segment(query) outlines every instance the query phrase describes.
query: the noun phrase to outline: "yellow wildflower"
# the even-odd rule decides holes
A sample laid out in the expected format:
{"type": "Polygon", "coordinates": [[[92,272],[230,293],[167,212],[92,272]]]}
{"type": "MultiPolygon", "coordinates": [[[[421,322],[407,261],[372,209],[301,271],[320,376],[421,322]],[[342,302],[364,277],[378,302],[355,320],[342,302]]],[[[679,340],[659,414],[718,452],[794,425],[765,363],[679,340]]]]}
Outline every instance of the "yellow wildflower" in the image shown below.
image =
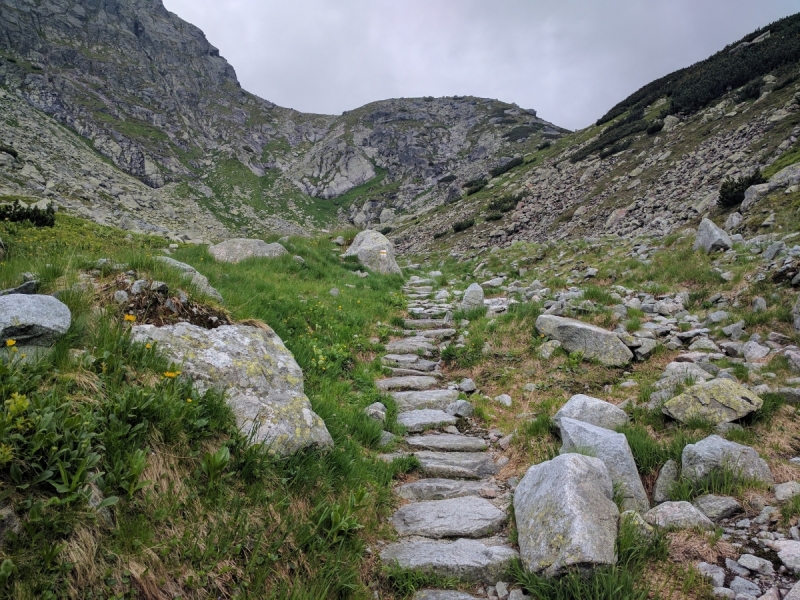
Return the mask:
{"type": "Polygon", "coordinates": [[[6,340],[6,346],[9,347],[16,345],[16,340],[11,339],[7,339],[9,340],[6,340]]]}
{"type": "Polygon", "coordinates": [[[124,321],[128,322],[132,322],[136,321],[136,317],[135,315],[127,314],[124,317],[124,321]]]}
{"type": "Polygon", "coordinates": [[[166,371],[168,372],[164,372],[163,376],[166,378],[168,378],[172,379],[176,378],[179,374],[180,373],[176,372],[166,371]]]}
{"type": "Polygon", "coordinates": [[[152,344],[151,343],[147,343],[145,347],[146,349],[150,349],[152,348],[152,344]]]}
{"type": "Polygon", "coordinates": [[[192,402],[192,398],[187,398],[186,401],[187,403],[191,403],[192,402]]]}

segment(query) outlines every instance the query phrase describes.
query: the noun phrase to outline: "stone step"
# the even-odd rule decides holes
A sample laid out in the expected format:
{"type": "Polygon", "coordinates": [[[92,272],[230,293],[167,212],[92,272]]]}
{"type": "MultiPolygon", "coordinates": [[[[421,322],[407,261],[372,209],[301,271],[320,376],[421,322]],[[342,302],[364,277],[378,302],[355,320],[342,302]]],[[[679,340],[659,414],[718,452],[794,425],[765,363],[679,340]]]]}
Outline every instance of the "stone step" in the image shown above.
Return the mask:
{"type": "Polygon", "coordinates": [[[485,496],[492,497],[497,495],[497,489],[494,483],[484,480],[477,481],[433,478],[429,479],[423,479],[397,487],[396,492],[401,498],[412,501],[443,500],[466,496],[485,496]]]}
{"type": "Polygon", "coordinates": [[[405,427],[408,431],[413,433],[420,432],[445,425],[453,425],[457,422],[457,418],[440,410],[425,409],[421,410],[415,410],[398,413],[397,422],[405,427]]]}
{"type": "Polygon", "coordinates": [[[428,375],[424,376],[410,376],[396,377],[378,380],[376,382],[377,388],[382,391],[418,390],[427,390],[439,384],[438,380],[434,377],[428,375]]]}
{"type": "Polygon", "coordinates": [[[449,405],[458,400],[458,390],[428,390],[426,391],[416,391],[396,392],[390,393],[397,405],[398,411],[403,411],[423,409],[430,409],[445,410],[449,405]]]}
{"type": "Polygon", "coordinates": [[[420,337],[432,339],[448,339],[454,337],[456,333],[456,330],[452,328],[445,328],[441,329],[434,329],[417,331],[415,330],[403,330],[403,334],[408,337],[420,337]]]}
{"type": "Polygon", "coordinates": [[[437,434],[433,435],[411,436],[404,440],[411,448],[426,450],[456,452],[478,452],[486,450],[487,446],[486,442],[481,438],[452,434],[437,434]]]}
{"type": "Polygon", "coordinates": [[[505,545],[488,545],[478,540],[460,539],[453,542],[438,540],[422,540],[405,540],[386,546],[380,553],[381,561],[387,565],[395,564],[403,569],[416,570],[442,577],[450,577],[469,582],[482,582],[493,585],[504,576],[511,563],[519,555],[516,551],[505,545]]]}
{"type": "Polygon", "coordinates": [[[420,460],[422,472],[431,477],[447,478],[478,479],[495,475],[499,472],[499,468],[488,454],[484,452],[452,452],[421,451],[413,453],[420,460]]]}
{"type": "Polygon", "coordinates": [[[405,328],[415,330],[425,330],[446,328],[450,323],[444,319],[407,319],[403,322],[405,323],[405,328]]]}
{"type": "Polygon", "coordinates": [[[429,293],[412,293],[406,292],[405,294],[406,298],[413,300],[420,300],[429,298],[431,294],[429,293]]]}
{"type": "Polygon", "coordinates": [[[433,287],[428,285],[417,285],[413,286],[406,286],[402,288],[406,294],[413,293],[424,294],[428,294],[433,292],[433,287]]]}
{"type": "Polygon", "coordinates": [[[441,372],[431,371],[420,371],[413,369],[390,368],[392,377],[405,377],[409,376],[420,377],[434,377],[441,380],[444,376],[441,372]]]}
{"type": "Polygon", "coordinates": [[[423,337],[409,337],[389,342],[385,347],[387,354],[418,354],[419,351],[425,356],[431,356],[438,352],[438,348],[430,340],[423,337]]]}
{"type": "Polygon", "coordinates": [[[390,367],[412,369],[420,371],[432,371],[438,366],[439,362],[426,360],[415,354],[388,354],[381,358],[381,363],[390,367]]]}
{"type": "Polygon", "coordinates": [[[412,600],[479,600],[477,597],[463,592],[451,590],[437,590],[430,589],[426,590],[420,590],[416,592],[412,598],[412,600]]]}
{"type": "Polygon", "coordinates": [[[431,308],[421,309],[409,308],[408,311],[410,314],[421,315],[420,319],[421,318],[438,318],[443,317],[452,309],[448,308],[431,308]]]}
{"type": "Polygon", "coordinates": [[[505,513],[483,498],[470,496],[444,500],[434,500],[408,504],[395,511],[391,521],[400,536],[419,536],[436,539],[458,537],[478,538],[494,534],[502,528],[507,518],[505,513]]]}

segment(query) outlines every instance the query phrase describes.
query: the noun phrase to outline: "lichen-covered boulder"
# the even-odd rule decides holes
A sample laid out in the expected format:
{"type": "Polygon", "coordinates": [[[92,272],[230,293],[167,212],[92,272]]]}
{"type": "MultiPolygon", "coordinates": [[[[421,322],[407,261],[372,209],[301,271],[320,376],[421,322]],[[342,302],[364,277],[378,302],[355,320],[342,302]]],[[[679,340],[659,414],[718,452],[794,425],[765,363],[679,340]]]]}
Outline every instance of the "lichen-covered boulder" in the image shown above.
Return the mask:
{"type": "Polygon", "coordinates": [[[610,403],[600,399],[582,394],[575,394],[568,401],[555,415],[553,419],[557,424],[565,417],[585,422],[600,427],[613,430],[627,423],[629,418],[625,411],[610,403]]]}
{"type": "Polygon", "coordinates": [[[601,460],[579,454],[563,454],[553,459],[530,467],[515,491],[514,508],[521,557],[526,570],[554,577],[572,567],[586,567],[615,564],[617,559],[615,547],[618,528],[619,512],[613,501],[613,484],[607,468],[601,460]]]}
{"type": "Polygon", "coordinates": [[[385,274],[400,274],[401,270],[396,261],[394,246],[391,241],[379,232],[371,230],[365,230],[358,233],[353,242],[343,256],[357,256],[361,263],[372,270],[385,274]]]}
{"type": "Polygon", "coordinates": [[[703,218],[697,232],[696,240],[693,246],[694,250],[703,249],[707,254],[714,251],[722,250],[724,251],[732,248],[732,241],[726,232],[717,226],[709,219],[703,218]]]}
{"type": "Polygon", "coordinates": [[[187,279],[202,293],[220,302],[224,302],[221,294],[209,284],[208,278],[201,274],[192,266],[165,256],[159,256],[155,259],[184,273],[187,279]]]}
{"type": "Polygon", "coordinates": [[[633,353],[614,333],[604,329],[575,319],[543,314],[536,319],[536,329],[550,339],[558,340],[567,352],[582,352],[585,359],[590,360],[595,360],[606,366],[625,366],[633,359],[633,353]]]}
{"type": "Polygon", "coordinates": [[[175,325],[158,328],[152,325],[135,326],[131,329],[134,341],[157,343],[158,347],[170,360],[179,365],[184,376],[191,377],[200,391],[214,387],[225,392],[226,401],[235,414],[239,429],[246,436],[253,434],[252,443],[264,443],[275,455],[288,455],[308,447],[328,448],[334,444],[323,420],[314,413],[303,389],[303,372],[274,330],[240,325],[222,326],[210,331],[184,322],[175,325]]]}
{"type": "Polygon", "coordinates": [[[462,297],[461,306],[462,310],[470,310],[484,307],[484,290],[478,283],[472,283],[467,289],[462,297]]]}
{"type": "Polygon", "coordinates": [[[696,443],[685,446],[682,452],[682,475],[691,480],[699,480],[717,470],[727,469],[740,478],[760,481],[769,485],[775,484],[771,472],[767,464],[753,448],[726,440],[718,435],[712,435],[696,443]]]}
{"type": "Polygon", "coordinates": [[[13,340],[19,346],[36,346],[45,347],[53,345],[69,328],[71,323],[71,313],[68,307],[53,296],[32,294],[9,294],[0,297],[0,342],[5,346],[6,340],[13,340]]]}
{"type": "Polygon", "coordinates": [[[660,504],[646,513],[644,516],[644,520],[651,525],[663,528],[672,529],[688,529],[692,528],[709,529],[713,529],[714,525],[712,521],[691,504],[685,501],[669,501],[660,504]]]}
{"type": "Polygon", "coordinates": [[[250,258],[258,257],[275,258],[289,253],[280,243],[274,243],[268,244],[262,240],[257,239],[235,238],[208,247],[209,252],[218,262],[237,263],[250,258]]]}
{"type": "Polygon", "coordinates": [[[695,384],[683,393],[667,401],[662,409],[665,414],[683,423],[692,418],[701,418],[715,424],[730,422],[746,416],[764,405],[762,399],[748,389],[733,381],[726,379],[714,379],[707,382],[695,384]]]}

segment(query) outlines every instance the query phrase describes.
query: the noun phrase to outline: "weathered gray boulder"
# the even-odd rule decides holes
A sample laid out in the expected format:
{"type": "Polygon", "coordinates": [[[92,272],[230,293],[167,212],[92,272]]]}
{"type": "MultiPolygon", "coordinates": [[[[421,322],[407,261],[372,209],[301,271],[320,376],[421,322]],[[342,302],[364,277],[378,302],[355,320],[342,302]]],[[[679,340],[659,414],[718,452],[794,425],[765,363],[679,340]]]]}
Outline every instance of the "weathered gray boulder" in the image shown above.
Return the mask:
{"type": "Polygon", "coordinates": [[[696,443],[685,446],[682,453],[682,475],[691,480],[699,480],[716,470],[725,469],[730,469],[736,476],[748,479],[754,479],[770,485],[774,483],[772,475],[767,464],[753,448],[726,440],[717,435],[712,435],[696,443]]]}
{"type": "Polygon", "coordinates": [[[469,310],[484,307],[484,292],[482,287],[476,283],[472,283],[467,289],[462,297],[461,306],[462,310],[469,310]]]}
{"type": "Polygon", "coordinates": [[[625,366],[633,359],[633,353],[615,334],[602,328],[569,318],[543,314],[536,319],[536,329],[549,338],[560,341],[564,349],[568,352],[582,352],[585,359],[590,360],[595,360],[606,366],[625,366]]]}
{"type": "Polygon", "coordinates": [[[694,506],[710,519],[715,520],[726,518],[743,511],[743,508],[736,499],[728,496],[720,496],[711,494],[707,494],[696,498],[693,502],[694,506]]]}
{"type": "Polygon", "coordinates": [[[256,257],[275,258],[289,253],[281,244],[276,243],[268,244],[262,240],[256,239],[234,238],[209,247],[209,253],[219,262],[237,263],[247,259],[256,257]]]}
{"type": "Polygon", "coordinates": [[[405,505],[395,512],[391,520],[399,535],[414,535],[437,539],[451,537],[467,537],[476,538],[490,535],[500,530],[506,521],[506,514],[487,500],[473,496],[464,496],[452,499],[418,502],[405,505]]]}
{"type": "Polygon", "coordinates": [[[157,256],[155,259],[168,265],[184,273],[186,277],[195,287],[200,292],[220,302],[224,302],[221,294],[214,288],[210,284],[207,278],[201,274],[192,266],[165,256],[157,256]]]}
{"type": "Polygon", "coordinates": [[[401,270],[396,262],[394,245],[381,233],[371,230],[366,230],[359,232],[351,245],[343,256],[357,256],[362,265],[383,274],[400,274],[401,270]]]}
{"type": "Polygon", "coordinates": [[[479,600],[475,596],[462,592],[450,590],[421,590],[416,592],[412,598],[412,600],[479,600]]]}
{"type": "Polygon", "coordinates": [[[683,529],[695,528],[708,529],[713,529],[714,525],[712,521],[691,504],[685,501],[669,501],[660,504],[646,513],[644,516],[645,521],[651,525],[664,528],[683,529]]]}
{"type": "Polygon", "coordinates": [[[648,498],[638,473],[636,465],[625,435],[588,423],[568,418],[562,417],[559,422],[562,444],[561,453],[586,452],[599,459],[604,463],[614,484],[619,486],[623,497],[623,509],[644,513],[650,509],[648,498]]]}
{"type": "Polygon", "coordinates": [[[675,460],[668,460],[661,468],[653,489],[653,499],[656,504],[666,502],[669,498],[669,493],[671,488],[678,478],[679,472],[678,465],[675,460]]]}
{"type": "Polygon", "coordinates": [[[703,218],[697,232],[696,239],[693,248],[696,250],[701,248],[707,253],[720,250],[728,250],[732,248],[732,241],[726,232],[717,226],[707,218],[703,218]]]}
{"type": "Polygon", "coordinates": [[[271,452],[280,455],[288,455],[308,447],[328,448],[334,444],[323,420],[311,410],[311,405],[303,390],[303,373],[292,355],[272,329],[234,325],[208,330],[186,323],[180,323],[173,326],[157,327],[150,325],[132,327],[133,340],[143,342],[155,342],[171,361],[179,365],[184,375],[191,377],[200,391],[214,387],[225,392],[226,401],[235,414],[239,430],[246,435],[253,433],[253,443],[265,443],[271,452]]]}
{"type": "Polygon", "coordinates": [[[574,419],[600,427],[613,430],[627,423],[629,418],[626,412],[607,401],[582,394],[575,394],[568,401],[555,415],[553,419],[557,425],[563,417],[574,419]]]}
{"type": "Polygon", "coordinates": [[[612,565],[617,561],[615,546],[618,527],[619,511],[613,501],[613,483],[606,467],[599,459],[576,454],[563,454],[549,461],[532,466],[519,483],[514,496],[514,506],[521,557],[526,570],[554,577],[572,566],[612,565]]]}
{"type": "Polygon", "coordinates": [[[46,295],[16,294],[0,295],[0,340],[5,348],[6,340],[14,340],[18,346],[36,346],[45,347],[53,345],[69,328],[71,323],[71,312],[66,305],[54,297],[46,295]]]}
{"type": "Polygon", "coordinates": [[[795,331],[800,332],[800,295],[797,300],[793,307],[792,312],[793,322],[795,331]]]}
{"type": "Polygon", "coordinates": [[[707,382],[699,383],[690,387],[687,391],[667,401],[661,409],[665,414],[679,421],[684,422],[692,418],[702,418],[714,424],[730,422],[741,418],[759,409],[763,404],[763,400],[742,385],[728,379],[714,379],[707,382]]]}

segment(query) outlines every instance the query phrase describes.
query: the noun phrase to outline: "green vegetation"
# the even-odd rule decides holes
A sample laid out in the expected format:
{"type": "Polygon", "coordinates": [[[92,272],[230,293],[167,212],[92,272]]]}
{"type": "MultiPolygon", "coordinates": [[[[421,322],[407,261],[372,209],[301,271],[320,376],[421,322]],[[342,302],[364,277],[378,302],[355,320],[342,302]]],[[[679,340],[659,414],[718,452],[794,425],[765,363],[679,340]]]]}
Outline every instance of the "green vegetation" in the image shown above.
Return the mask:
{"type": "MultiPolygon", "coordinates": [[[[19,222],[27,221],[35,227],[53,227],[55,223],[55,208],[51,202],[44,210],[34,206],[22,205],[16,196],[11,204],[4,204],[0,205],[0,221],[19,222]]],[[[0,203],[5,199],[0,196],[0,203]]]]}
{"type": "Polygon", "coordinates": [[[758,168],[753,174],[745,176],[741,176],[735,179],[727,178],[721,184],[718,201],[718,205],[723,208],[730,208],[740,205],[744,199],[746,189],[753,185],[765,183],[766,180],[758,168]]]}
{"type": "Polygon", "coordinates": [[[767,487],[762,482],[742,476],[740,472],[730,468],[721,468],[713,471],[699,480],[688,479],[682,475],[674,482],[668,493],[671,501],[690,501],[700,496],[708,494],[725,495],[723,496],[741,495],[746,489],[763,489],[767,487]]]}
{"type": "Polygon", "coordinates": [[[475,225],[475,220],[474,216],[469,218],[465,219],[455,222],[452,226],[453,232],[457,233],[461,232],[475,225]]]}

